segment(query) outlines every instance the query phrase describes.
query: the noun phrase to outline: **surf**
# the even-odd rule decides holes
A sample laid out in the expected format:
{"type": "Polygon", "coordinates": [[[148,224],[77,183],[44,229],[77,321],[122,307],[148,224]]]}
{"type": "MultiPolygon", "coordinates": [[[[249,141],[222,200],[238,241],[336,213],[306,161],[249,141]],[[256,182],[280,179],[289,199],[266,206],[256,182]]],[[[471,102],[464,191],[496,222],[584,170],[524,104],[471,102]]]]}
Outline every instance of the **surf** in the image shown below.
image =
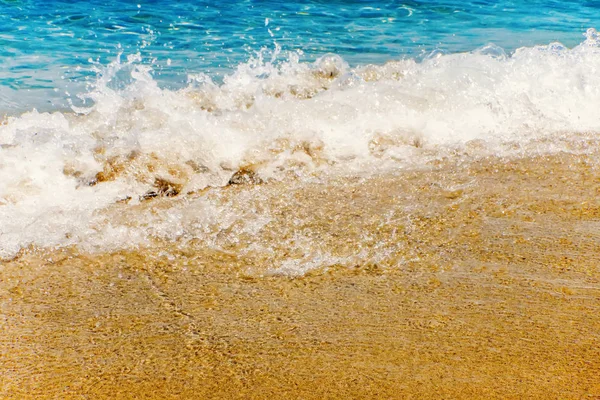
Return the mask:
{"type": "Polygon", "coordinates": [[[144,63],[140,54],[122,55],[107,65],[95,65],[96,80],[66,110],[50,112],[30,111],[4,118],[0,127],[0,256],[6,259],[31,246],[48,247],[106,243],[107,248],[138,245],[154,234],[148,227],[125,228],[126,222],[111,221],[102,211],[118,203],[131,207],[158,198],[174,199],[235,184],[267,184],[271,182],[311,181],[342,176],[370,176],[385,171],[421,168],[449,157],[471,160],[484,157],[533,156],[557,152],[585,153],[600,129],[597,107],[600,102],[600,42],[596,30],[589,29],[583,42],[571,49],[559,43],[519,48],[511,52],[491,44],[468,52],[449,54],[434,52],[421,58],[393,60],[384,63],[353,66],[339,55],[325,54],[313,62],[303,60],[301,53],[264,48],[219,81],[207,73],[189,73],[185,87],[175,89],[164,88],[156,79],[151,65],[144,63]],[[130,238],[116,243],[101,238],[111,236],[111,230],[125,229],[130,238]]]}

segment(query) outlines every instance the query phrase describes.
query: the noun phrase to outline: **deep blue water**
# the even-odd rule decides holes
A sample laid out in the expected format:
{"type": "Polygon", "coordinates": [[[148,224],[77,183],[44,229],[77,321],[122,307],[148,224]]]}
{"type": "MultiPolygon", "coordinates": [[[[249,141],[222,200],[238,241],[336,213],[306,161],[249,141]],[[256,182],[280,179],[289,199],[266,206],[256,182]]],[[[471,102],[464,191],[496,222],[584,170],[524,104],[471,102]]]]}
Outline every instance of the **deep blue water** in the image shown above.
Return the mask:
{"type": "Polygon", "coordinates": [[[305,1],[257,0],[235,1],[170,1],[122,0],[66,1],[0,0],[0,109],[64,106],[64,99],[83,89],[85,83],[95,79],[94,64],[108,65],[120,52],[125,55],[139,53],[145,63],[152,65],[154,78],[163,86],[177,87],[185,84],[188,73],[225,74],[261,48],[274,49],[276,43],[285,51],[301,51],[303,59],[309,61],[324,53],[337,53],[351,64],[382,63],[391,59],[419,57],[434,50],[449,52],[469,51],[492,42],[510,51],[520,47],[559,41],[570,47],[580,43],[587,28],[600,26],[600,2],[587,0],[553,1],[546,0],[518,1],[461,1],[453,0],[405,1],[317,0],[305,1]]]}

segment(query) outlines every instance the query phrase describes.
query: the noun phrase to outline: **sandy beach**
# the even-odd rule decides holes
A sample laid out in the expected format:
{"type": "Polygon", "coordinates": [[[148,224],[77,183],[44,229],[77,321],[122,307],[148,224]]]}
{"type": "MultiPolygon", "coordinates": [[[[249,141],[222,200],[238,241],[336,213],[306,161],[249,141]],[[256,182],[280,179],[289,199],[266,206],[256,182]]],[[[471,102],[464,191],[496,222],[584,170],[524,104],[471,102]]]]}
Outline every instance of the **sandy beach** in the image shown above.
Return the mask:
{"type": "MultiPolygon", "coordinates": [[[[347,177],[305,183],[281,182],[212,189],[189,197],[211,196],[213,190],[243,214],[246,208],[267,207],[272,218],[258,238],[226,231],[214,232],[218,243],[157,241],[151,248],[94,254],[73,247],[54,251],[30,249],[0,265],[0,395],[3,399],[300,398],[475,398],[600,399],[600,166],[598,154],[576,155],[561,153],[556,155],[510,159],[489,158],[465,162],[441,160],[419,170],[383,174],[369,178],[347,177]],[[287,259],[314,260],[304,276],[287,276],[281,264],[287,259]],[[290,237],[300,232],[307,240],[305,256],[288,246],[290,237]],[[351,260],[319,266],[315,255],[327,252],[329,259],[351,260]]],[[[157,212],[183,199],[159,198],[139,204],[134,212],[157,212]]],[[[116,206],[115,213],[126,213],[126,204],[116,206]]]]}

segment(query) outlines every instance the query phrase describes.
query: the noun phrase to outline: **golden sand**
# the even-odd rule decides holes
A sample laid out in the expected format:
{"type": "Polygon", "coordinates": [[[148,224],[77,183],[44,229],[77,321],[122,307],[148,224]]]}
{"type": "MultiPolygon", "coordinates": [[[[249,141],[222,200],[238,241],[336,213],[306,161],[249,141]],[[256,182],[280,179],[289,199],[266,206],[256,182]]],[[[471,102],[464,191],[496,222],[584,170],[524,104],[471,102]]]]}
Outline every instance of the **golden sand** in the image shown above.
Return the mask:
{"type": "MultiPolygon", "coordinates": [[[[600,169],[597,156],[558,155],[514,160],[491,159],[465,163],[442,161],[425,169],[368,178],[333,179],[325,183],[244,185],[221,189],[221,195],[242,211],[245,192],[257,193],[274,218],[258,238],[220,231],[219,251],[195,241],[183,245],[161,242],[151,249],[89,255],[76,250],[28,251],[0,267],[0,397],[8,399],[227,398],[305,398],[521,398],[600,399],[600,169]],[[274,274],[286,258],[307,256],[285,247],[292,235],[300,233],[308,239],[307,252],[326,252],[333,257],[357,261],[313,269],[303,277],[292,278],[274,274]],[[269,251],[246,251],[259,239],[269,251]]],[[[156,199],[137,207],[167,207],[178,199],[156,199]]]]}

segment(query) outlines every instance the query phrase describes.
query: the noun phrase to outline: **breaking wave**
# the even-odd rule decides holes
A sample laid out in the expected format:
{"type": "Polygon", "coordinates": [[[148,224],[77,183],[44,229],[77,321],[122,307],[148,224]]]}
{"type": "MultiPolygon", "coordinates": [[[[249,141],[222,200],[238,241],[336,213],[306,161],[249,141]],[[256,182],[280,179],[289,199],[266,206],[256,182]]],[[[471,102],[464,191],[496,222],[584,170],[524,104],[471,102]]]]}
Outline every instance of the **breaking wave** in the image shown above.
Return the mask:
{"type": "MultiPolygon", "coordinates": [[[[303,181],[331,175],[372,174],[384,170],[421,167],[433,160],[453,155],[470,158],[488,155],[524,155],[563,151],[586,151],[587,140],[600,132],[600,39],[597,32],[589,28],[584,42],[570,50],[559,43],[518,49],[510,54],[493,44],[468,53],[446,54],[434,52],[420,60],[410,59],[390,61],[382,65],[365,65],[351,68],[340,56],[326,54],[313,63],[302,62],[296,53],[283,54],[280,50],[260,52],[218,83],[206,74],[190,74],[187,87],[177,90],[162,89],[153,78],[151,69],[133,55],[97,69],[98,77],[90,91],[79,95],[84,106],[75,105],[67,112],[40,113],[34,110],[17,116],[6,116],[0,126],[0,258],[10,258],[26,247],[53,247],[92,242],[110,247],[138,245],[151,235],[176,236],[182,233],[156,231],[167,216],[152,216],[153,225],[132,223],[148,216],[129,214],[130,222],[109,221],[101,211],[118,202],[134,210],[136,205],[160,197],[182,198],[209,188],[287,180],[303,181]]],[[[234,218],[205,199],[197,213],[204,213],[207,225],[234,218]]],[[[268,220],[268,216],[254,219],[250,231],[256,233],[268,220]]],[[[178,229],[200,229],[201,221],[192,228],[180,224],[178,229]]],[[[252,214],[238,217],[252,219],[252,214]]]]}

